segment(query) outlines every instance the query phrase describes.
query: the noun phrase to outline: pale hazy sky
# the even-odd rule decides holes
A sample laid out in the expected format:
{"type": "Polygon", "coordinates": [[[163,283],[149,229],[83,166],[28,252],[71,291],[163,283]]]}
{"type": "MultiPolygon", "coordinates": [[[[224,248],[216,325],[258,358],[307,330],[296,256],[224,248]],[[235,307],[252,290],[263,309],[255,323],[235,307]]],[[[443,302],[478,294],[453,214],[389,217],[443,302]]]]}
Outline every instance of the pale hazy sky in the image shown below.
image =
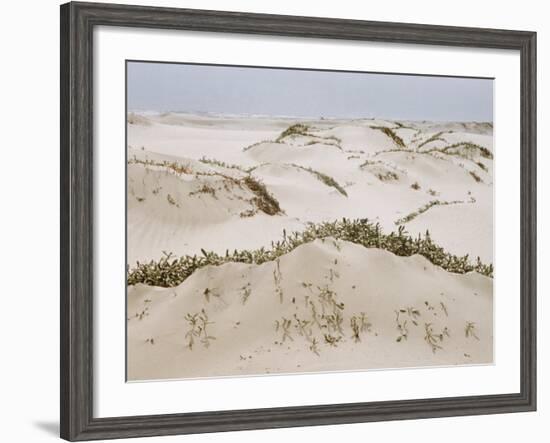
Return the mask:
{"type": "Polygon", "coordinates": [[[333,117],[346,118],[375,117],[408,120],[471,121],[493,121],[493,79],[484,79],[318,71],[156,63],[128,62],[127,96],[129,110],[200,112],[239,114],[283,115],[301,117],[333,117]]]}

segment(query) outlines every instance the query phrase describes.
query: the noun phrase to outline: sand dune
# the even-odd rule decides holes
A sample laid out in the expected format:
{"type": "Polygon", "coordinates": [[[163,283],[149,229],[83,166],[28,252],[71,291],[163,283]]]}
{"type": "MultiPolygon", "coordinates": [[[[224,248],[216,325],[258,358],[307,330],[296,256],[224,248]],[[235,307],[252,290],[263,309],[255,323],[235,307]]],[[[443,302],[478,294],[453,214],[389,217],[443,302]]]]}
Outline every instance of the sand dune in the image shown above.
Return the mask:
{"type": "MultiPolygon", "coordinates": [[[[403,229],[413,237],[430,232],[430,238],[449,253],[490,264],[493,260],[493,154],[492,125],[481,123],[399,122],[381,119],[301,119],[170,113],[131,113],[128,118],[128,218],[127,241],[129,267],[152,260],[157,261],[169,253],[173,257],[266,249],[289,233],[304,231],[310,223],[332,222],[343,217],[351,220],[370,219],[386,233],[403,229]]],[[[492,278],[472,272],[465,274],[450,273],[420,256],[399,257],[387,251],[327,238],[304,244],[275,260],[260,264],[228,263],[200,268],[177,286],[164,288],[140,284],[128,286],[128,379],[172,378],[435,365],[479,364],[492,362],[492,278]]]]}
{"type": "Polygon", "coordinates": [[[343,370],[413,366],[488,363],[492,361],[492,279],[474,273],[465,275],[451,274],[433,265],[421,256],[398,257],[388,252],[327,238],[304,245],[273,262],[257,266],[234,263],[201,269],[179,286],[172,288],[157,288],[140,285],[128,288],[128,376],[131,380],[288,372],[343,370]],[[193,329],[193,320],[197,323],[195,329],[206,322],[206,332],[188,335],[193,329]]]}

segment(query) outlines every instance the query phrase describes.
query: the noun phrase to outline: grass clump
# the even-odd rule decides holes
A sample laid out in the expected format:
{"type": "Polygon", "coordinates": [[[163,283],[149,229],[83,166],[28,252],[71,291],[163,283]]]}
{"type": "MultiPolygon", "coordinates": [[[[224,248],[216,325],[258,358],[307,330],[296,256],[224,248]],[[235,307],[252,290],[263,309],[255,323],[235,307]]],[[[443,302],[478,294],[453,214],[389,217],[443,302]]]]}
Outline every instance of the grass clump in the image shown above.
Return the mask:
{"type": "Polygon", "coordinates": [[[316,177],[316,178],[327,186],[335,188],[339,193],[347,197],[347,193],[343,187],[331,177],[325,174],[313,169],[309,167],[304,167],[299,165],[293,164],[291,165],[295,167],[301,169],[310,173],[316,177]]]}
{"type": "Polygon", "coordinates": [[[428,144],[435,141],[441,141],[445,143],[447,143],[446,140],[441,137],[441,136],[446,132],[442,131],[433,135],[421,143],[418,147],[418,149],[419,149],[428,144]]]}
{"type": "Polygon", "coordinates": [[[372,166],[378,164],[382,164],[383,162],[379,160],[365,160],[359,167],[359,168],[363,168],[368,166],[372,166]]]}
{"type": "Polygon", "coordinates": [[[399,180],[399,177],[395,172],[391,171],[387,171],[383,173],[382,172],[376,173],[375,175],[381,182],[394,181],[399,180]]]}
{"type": "Polygon", "coordinates": [[[169,204],[175,206],[179,207],[179,206],[176,201],[171,195],[172,194],[167,194],[167,200],[169,204]]]}
{"type": "Polygon", "coordinates": [[[402,138],[397,135],[392,129],[384,126],[370,126],[371,129],[379,130],[385,134],[387,136],[391,138],[396,145],[402,148],[406,147],[404,142],[402,138]]]}
{"type": "Polygon", "coordinates": [[[242,304],[245,305],[252,292],[250,282],[249,282],[241,288],[241,292],[242,304]]]}
{"type": "Polygon", "coordinates": [[[254,195],[252,201],[257,208],[268,215],[275,215],[280,214],[283,212],[276,198],[271,195],[263,183],[251,176],[248,176],[243,179],[243,182],[246,186],[254,195]]]}
{"type": "Polygon", "coordinates": [[[421,188],[421,187],[418,182],[413,182],[415,183],[411,184],[411,188],[415,190],[420,190],[421,188]]]}
{"type": "Polygon", "coordinates": [[[232,169],[240,171],[249,174],[255,169],[268,163],[258,164],[247,168],[241,165],[234,164],[230,164],[216,159],[207,158],[203,156],[199,161],[202,163],[214,166],[222,167],[228,169],[232,169]]]}
{"type": "Polygon", "coordinates": [[[448,146],[440,150],[440,151],[447,154],[456,155],[467,158],[475,156],[477,154],[483,158],[492,160],[493,156],[492,152],[488,149],[480,145],[470,142],[461,142],[448,146]]]}
{"type": "Polygon", "coordinates": [[[404,320],[400,319],[400,311],[396,310],[395,312],[396,316],[395,322],[396,324],[396,328],[399,333],[398,337],[396,338],[396,342],[401,342],[408,339],[409,330],[408,329],[407,324],[407,320],[404,320]]]}
{"type": "Polygon", "coordinates": [[[235,250],[230,254],[228,250],[224,255],[202,250],[202,256],[188,255],[173,259],[172,254],[166,254],[157,261],[153,260],[147,263],[137,262],[136,266],[127,272],[127,285],[134,285],[140,283],[153,286],[172,287],[179,285],[197,270],[209,265],[216,266],[231,262],[251,264],[260,264],[277,259],[303,244],[328,237],[361,245],[368,248],[377,248],[386,250],[400,256],[422,255],[432,263],[450,272],[462,274],[474,271],[489,277],[493,277],[493,264],[483,264],[480,259],[472,263],[467,255],[461,257],[449,253],[432,241],[428,231],[425,235],[414,238],[408,235],[402,225],[397,231],[385,235],[381,230],[380,225],[371,223],[366,219],[349,220],[345,218],[339,221],[310,224],[305,230],[288,235],[284,232],[283,240],[273,242],[270,249],[263,248],[251,250],[235,250]]]}
{"type": "Polygon", "coordinates": [[[395,181],[399,180],[399,175],[395,172],[388,169],[388,168],[397,169],[397,168],[383,161],[379,160],[365,160],[358,168],[363,169],[368,168],[368,171],[377,177],[381,182],[395,181]]]}
{"type": "Polygon", "coordinates": [[[427,192],[429,195],[434,196],[438,196],[439,194],[438,192],[430,188],[427,192]]]}
{"type": "Polygon", "coordinates": [[[442,206],[454,204],[465,203],[459,200],[452,201],[448,201],[432,200],[423,206],[419,208],[415,211],[395,221],[395,225],[400,225],[411,221],[418,216],[427,211],[434,206],[442,205],[442,206]]]}

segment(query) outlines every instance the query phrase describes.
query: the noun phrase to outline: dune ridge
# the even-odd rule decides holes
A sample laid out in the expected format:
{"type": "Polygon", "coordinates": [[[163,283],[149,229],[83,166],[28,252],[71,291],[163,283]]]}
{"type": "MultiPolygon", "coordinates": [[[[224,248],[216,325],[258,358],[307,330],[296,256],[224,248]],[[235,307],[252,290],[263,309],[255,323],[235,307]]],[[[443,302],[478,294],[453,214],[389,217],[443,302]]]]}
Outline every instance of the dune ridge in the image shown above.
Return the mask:
{"type": "Polygon", "coordinates": [[[128,117],[127,273],[128,380],[137,380],[389,368],[492,363],[493,357],[493,151],[492,124],[476,122],[421,122],[380,119],[351,119],[232,116],[184,113],[130,113],[128,117]]]}
{"type": "Polygon", "coordinates": [[[152,287],[140,284],[130,287],[128,293],[128,377],[132,380],[292,372],[301,372],[481,363],[492,362],[492,279],[475,273],[461,275],[448,273],[420,256],[400,257],[383,250],[367,248],[348,242],[327,238],[302,245],[277,260],[257,265],[230,263],[202,268],[178,286],[170,288],[152,287]]]}

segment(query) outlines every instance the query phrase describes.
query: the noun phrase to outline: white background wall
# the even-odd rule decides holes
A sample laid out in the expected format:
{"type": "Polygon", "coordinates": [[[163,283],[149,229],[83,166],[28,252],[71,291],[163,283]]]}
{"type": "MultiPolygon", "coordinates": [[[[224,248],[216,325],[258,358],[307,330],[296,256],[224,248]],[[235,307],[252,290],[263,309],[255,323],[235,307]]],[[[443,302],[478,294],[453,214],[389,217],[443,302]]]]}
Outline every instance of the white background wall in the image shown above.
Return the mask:
{"type": "MultiPolygon", "coordinates": [[[[58,433],[58,382],[59,226],[58,222],[59,164],[59,2],[52,0],[5,1],[1,10],[0,127],[0,348],[0,440],[8,442],[31,442],[54,441],[58,433]]],[[[251,0],[117,1],[123,3],[286,14],[528,30],[538,31],[538,38],[539,256],[539,411],[535,413],[335,426],[159,438],[146,440],[194,442],[359,441],[446,442],[474,442],[488,439],[496,442],[547,441],[550,428],[550,391],[545,373],[550,367],[550,349],[546,344],[549,328],[543,319],[550,323],[550,304],[544,299],[550,284],[548,276],[550,237],[541,227],[550,222],[550,199],[545,198],[550,179],[544,170],[550,166],[550,136],[545,123],[550,121],[548,75],[550,60],[550,17],[544,1],[524,0],[516,2],[467,0],[451,2],[424,0],[395,0],[386,2],[278,0],[260,2],[251,0]]]]}

